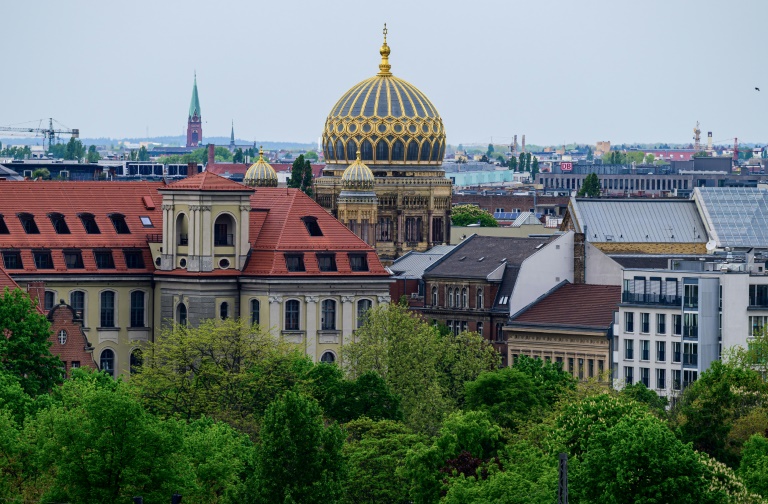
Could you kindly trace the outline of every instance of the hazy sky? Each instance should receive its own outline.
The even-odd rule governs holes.
[[[0,125],[6,126],[49,117],[80,130],[83,137],[138,137],[180,134],[185,132],[193,75],[197,71],[204,135],[228,136],[232,119],[238,139],[316,142],[330,108],[348,88],[378,71],[382,24],[388,23],[392,72],[420,88],[432,100],[442,116],[450,143],[509,142],[514,133],[537,145],[571,142],[689,142],[697,119],[703,132],[713,131],[714,140],[768,142],[768,74],[767,1],[570,1],[398,1],[251,1],[40,1],[12,0],[3,4]]]

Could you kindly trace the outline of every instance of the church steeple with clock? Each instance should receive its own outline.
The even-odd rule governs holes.
[[[199,147],[202,143],[202,129],[201,114],[195,73],[193,89],[188,118],[186,147]]]

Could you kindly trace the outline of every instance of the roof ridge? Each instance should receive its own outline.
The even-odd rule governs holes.
[[[511,316],[509,320],[513,320],[531,309],[537,305],[547,297],[562,288],[566,285],[571,283],[567,278],[557,284],[530,303]]]

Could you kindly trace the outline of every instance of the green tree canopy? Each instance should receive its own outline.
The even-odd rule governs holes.
[[[583,179],[582,185],[577,194],[577,196],[582,197],[599,197],[601,193],[600,181],[596,173],[590,173]]]
[[[36,303],[24,292],[17,288],[11,291],[6,288],[0,296],[0,371],[8,373],[19,378],[21,387],[27,394],[34,395],[45,393],[62,380],[62,363],[58,357],[51,355],[49,350],[51,343],[47,340],[51,334],[50,324],[45,315],[38,312]]]
[[[88,150],[86,158],[88,163],[96,163],[101,159],[95,145],[89,145]]]
[[[498,223],[493,215],[477,206],[468,204],[454,206],[451,210],[451,217],[452,225],[457,226],[466,226],[471,224],[475,224],[479,222],[481,227],[497,227]]]
[[[261,502],[276,503],[313,503],[322,504],[339,501],[345,474],[341,450],[344,437],[339,425],[324,426],[321,409],[315,400],[293,391],[288,391],[270,405],[266,412],[260,434],[261,446],[258,455],[256,476]]]
[[[305,160],[304,155],[299,155],[294,161],[292,165],[291,174],[287,182],[288,187],[300,189],[301,191],[310,196],[312,195],[313,187],[313,177],[311,165],[309,160]]]

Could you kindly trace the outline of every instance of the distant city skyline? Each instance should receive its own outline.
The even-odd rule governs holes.
[[[349,87],[377,73],[383,22],[388,24],[392,72],[415,85],[429,97],[442,116],[449,144],[509,143],[515,133],[531,144],[554,145],[609,140],[613,143],[690,143],[698,120],[704,143],[710,130],[716,143],[768,141],[768,72],[763,62],[762,21],[768,13],[767,2],[743,1],[732,15],[716,1],[619,3],[606,1],[513,3],[491,2],[388,2],[385,12],[376,4],[334,1],[328,3],[158,2],[140,0],[127,4],[85,2],[28,4],[16,1],[4,7],[6,47],[2,57],[9,75],[1,86],[4,101],[0,125],[35,126],[38,119],[51,117],[81,132],[82,137],[138,138],[183,135],[196,70],[203,120],[203,137],[228,137],[232,120],[238,139],[316,144],[330,108]]]

